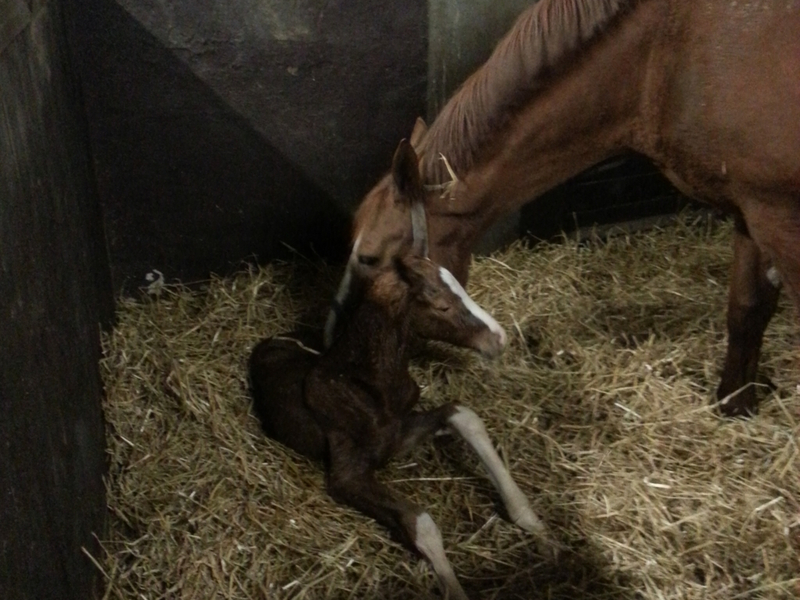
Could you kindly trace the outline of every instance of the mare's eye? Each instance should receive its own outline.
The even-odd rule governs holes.
[[[378,256],[360,255],[359,254],[358,259],[359,264],[370,267],[378,264],[379,260]]]

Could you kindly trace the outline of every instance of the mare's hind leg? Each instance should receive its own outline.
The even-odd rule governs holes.
[[[329,493],[336,501],[353,507],[388,528],[396,539],[412,550],[416,550],[428,559],[438,577],[445,596],[453,600],[467,600],[467,596],[458,581],[444,551],[441,534],[429,514],[413,503],[392,493],[388,488],[375,479],[374,470],[369,464],[368,457],[345,436],[333,433],[329,437],[329,466],[327,474],[327,484]]]
[[[726,416],[740,416],[755,413],[758,403],[755,384],[758,364],[764,331],[776,308],[779,292],[779,282],[769,260],[750,236],[742,219],[737,217],[734,241],[734,261],[730,286],[727,317],[728,337],[728,347],[721,381],[717,391],[717,397],[721,402],[718,409]]]

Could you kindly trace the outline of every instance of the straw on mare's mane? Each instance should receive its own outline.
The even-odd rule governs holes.
[[[522,14],[509,34],[496,49],[485,65],[466,80],[443,109],[431,126],[419,150],[422,157],[420,164],[424,181],[435,184],[447,184],[455,179],[439,158],[444,155],[457,175],[471,168],[478,152],[490,139],[492,134],[500,130],[516,108],[529,98],[537,89],[537,79],[560,64],[603,30],[625,9],[633,5],[636,0],[541,0]]]
[[[459,181],[458,177],[449,162],[447,158],[443,153],[439,153],[439,158],[444,165],[450,178],[449,180],[442,183],[434,184],[428,184],[424,186],[426,190],[433,191],[441,191],[442,193],[441,197],[451,194],[454,187]]]

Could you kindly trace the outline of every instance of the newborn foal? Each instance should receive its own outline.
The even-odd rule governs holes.
[[[550,549],[544,525],[540,522],[496,453],[481,420],[472,410],[449,403],[427,412],[413,410],[419,399],[419,388],[409,373],[410,309],[413,302],[423,302],[439,309],[443,321],[470,330],[462,333],[491,338],[498,351],[505,343],[505,335],[497,323],[475,304],[448,271],[421,257],[406,254],[372,280],[359,282],[362,288],[355,296],[355,305],[340,334],[328,351],[320,354],[321,340],[315,336],[296,332],[263,340],[255,347],[249,360],[254,406],[266,435],[310,458],[325,461],[329,494],[337,501],[354,507],[388,528],[400,542],[412,550],[416,549],[430,561],[446,594],[458,599],[467,599],[444,553],[441,535],[428,513],[404,498],[397,496],[375,478],[375,470],[441,429],[450,428],[458,432],[476,451],[504,502],[511,519]]]

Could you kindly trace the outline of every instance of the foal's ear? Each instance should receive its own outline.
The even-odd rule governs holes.
[[[402,196],[410,199],[422,197],[423,191],[419,170],[418,159],[416,153],[408,140],[402,139],[394,155],[392,166],[392,174],[395,185]]]
[[[413,130],[410,137],[410,143],[414,150],[418,152],[422,140],[427,133],[427,126],[424,120],[420,116],[416,120]]]
[[[394,268],[402,280],[412,289],[424,283],[424,275],[420,272],[416,266],[420,259],[410,255],[395,256],[393,260]]]

